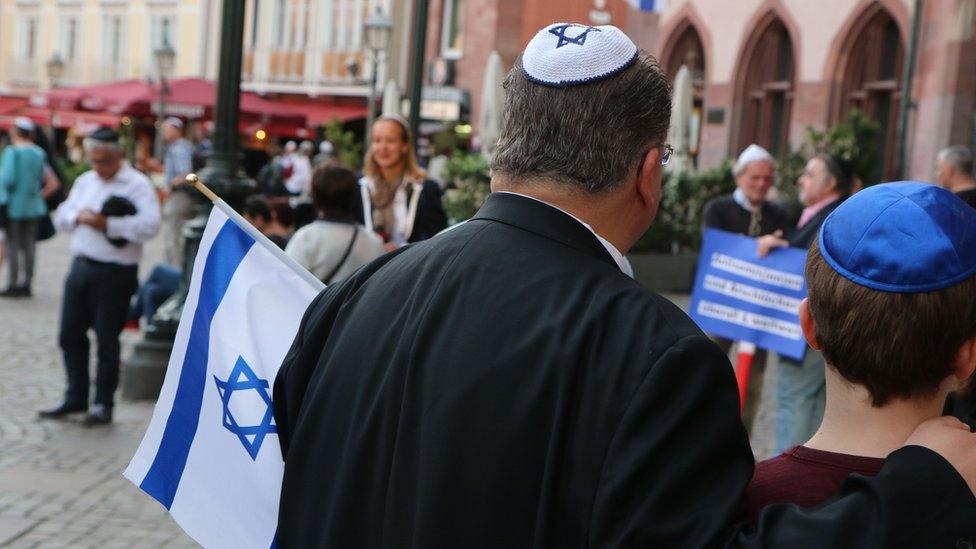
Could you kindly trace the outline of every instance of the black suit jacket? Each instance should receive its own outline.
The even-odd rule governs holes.
[[[447,220],[442,204],[442,192],[438,184],[432,180],[424,180],[421,190],[421,195],[418,201],[416,215],[411,234],[408,240],[409,244],[430,238],[446,228]],[[362,194],[357,191],[355,209],[356,217],[360,224],[365,224]],[[412,186],[408,186],[406,190],[408,203],[414,191]]]
[[[804,249],[808,249],[814,240],[818,238],[820,229],[826,219],[843,201],[843,199],[839,199],[826,205],[801,227],[789,231],[786,236],[790,246]]]
[[[431,239],[382,257],[343,282],[329,287],[310,306],[274,385],[275,418],[285,460],[278,533],[281,547],[398,547],[441,548],[774,546],[779,547],[860,547],[929,546],[975,534],[976,521],[959,520],[958,513],[976,505],[965,483],[939,456],[922,448],[899,449],[876,479],[857,478],[844,499],[821,511],[805,511],[786,504],[768,508],[755,528],[741,523],[740,497],[753,472],[752,452],[738,414],[738,400],[731,366],[721,351],[674,305],[622,274],[594,235],[570,217],[540,202],[509,194],[495,194],[470,222]]]
[[[730,194],[712,199],[705,206],[703,216],[704,226],[739,234],[748,235],[751,218],[750,212],[740,206]],[[760,225],[760,234],[754,236],[760,236],[774,233],[775,231],[780,230],[785,234],[790,229],[791,223],[788,212],[781,206],[768,201],[763,203]]]

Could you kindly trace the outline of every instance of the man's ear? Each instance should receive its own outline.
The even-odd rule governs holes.
[[[660,198],[661,170],[660,160],[662,147],[654,147],[645,154],[638,166],[636,185],[636,191],[643,203],[646,209],[650,209],[656,213]]]
[[[816,337],[816,324],[809,307],[809,298],[804,298],[799,307],[799,316],[801,328],[804,336],[811,348],[817,350],[822,349]]]
[[[970,378],[976,370],[976,335],[964,342],[957,353],[954,362],[954,375],[959,381],[964,382]]]

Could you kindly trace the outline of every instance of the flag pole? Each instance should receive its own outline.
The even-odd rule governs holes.
[[[241,229],[244,231],[273,255],[280,260],[301,278],[317,291],[323,290],[326,286],[323,282],[298,263],[258,230],[203,183],[195,173],[191,173],[186,176],[186,182],[198,190]]]

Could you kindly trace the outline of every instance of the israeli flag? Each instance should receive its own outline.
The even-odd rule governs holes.
[[[166,507],[179,525],[194,539],[206,548],[268,548],[274,546],[283,464],[272,411],[271,392],[275,376],[298,329],[305,310],[324,285],[292,261],[223,202],[216,201],[196,256],[189,290],[163,385],[150,425],[124,476]]]
[[[667,8],[668,0],[626,0],[629,5],[634,9],[641,11],[654,12],[662,12]]]

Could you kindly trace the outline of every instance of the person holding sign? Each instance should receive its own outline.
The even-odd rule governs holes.
[[[808,439],[818,427],[823,416],[825,383],[823,356],[817,350],[808,350],[803,361],[781,356],[776,380],[776,408],[774,418],[776,437],[776,452],[781,453],[787,449]],[[800,200],[805,207],[795,229],[788,232],[784,237],[782,233],[760,237],[758,241],[758,254],[761,258],[766,256],[774,249],[788,246],[807,250],[816,237],[824,221],[851,192],[853,181],[852,169],[844,159],[834,155],[818,154],[809,160],[797,182]]]
[[[733,194],[712,199],[705,206],[703,216],[705,229],[718,229],[732,233],[755,237],[777,233],[781,234],[790,227],[789,214],[785,209],[766,198],[774,183],[775,160],[767,150],[756,144],[750,144],[739,156],[733,167],[736,189]],[[752,358],[751,370],[748,374],[748,395],[745,401],[742,419],[747,428],[751,430],[762,389],[762,384],[767,354],[765,349],[756,348]],[[713,338],[726,353],[731,350],[733,341],[713,334]]]
[[[920,423],[941,416],[947,392],[964,384],[976,369],[976,211],[948,191],[928,184],[904,182],[878,185],[866,189],[841,205],[826,219],[819,237],[812,243],[805,266],[810,296],[800,304],[800,320],[807,342],[826,356],[826,410],[823,423],[810,440],[758,465],[746,494],[750,516],[755,518],[764,506],[788,501],[806,507],[817,505],[839,490],[851,472],[874,477],[884,466],[887,456],[903,445]],[[976,498],[967,506],[925,510],[958,521],[976,522]],[[949,424],[964,428],[959,421],[946,419]]]

